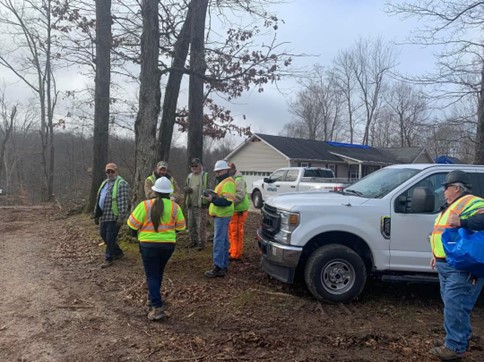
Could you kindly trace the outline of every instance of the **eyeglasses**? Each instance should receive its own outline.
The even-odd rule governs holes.
[[[447,184],[449,185],[444,185],[444,191],[446,191],[449,187],[454,186],[458,186],[454,184]]]
[[[197,167],[200,165],[198,164],[192,164],[191,167]]]
[[[117,171],[111,170],[106,170],[106,173],[109,174],[113,174]]]

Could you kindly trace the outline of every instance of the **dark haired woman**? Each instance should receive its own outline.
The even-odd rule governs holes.
[[[137,233],[137,237],[140,243],[140,249],[148,287],[149,301],[151,305],[151,309],[148,314],[148,320],[160,320],[164,318],[163,305],[163,301],[160,290],[165,266],[173,253],[175,249],[176,239],[176,231],[180,231],[186,228],[184,215],[180,206],[175,202],[170,199],[170,195],[173,191],[173,187],[170,181],[165,177],[158,178],[152,188],[156,194],[156,198],[147,200],[140,203],[131,214],[127,222],[133,233]]]

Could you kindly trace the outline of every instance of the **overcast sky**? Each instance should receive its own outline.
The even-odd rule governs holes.
[[[403,43],[417,23],[412,20],[403,21],[397,17],[391,17],[384,13],[383,8],[385,0],[291,0],[285,3],[276,5],[272,9],[282,20],[278,32],[278,41],[288,43],[284,47],[289,53],[313,55],[305,57],[296,57],[293,62],[294,67],[298,69],[305,68],[309,71],[315,63],[325,66],[330,66],[338,51],[351,48],[360,37],[374,39],[381,37],[387,42]],[[253,132],[278,134],[285,124],[293,120],[288,110],[288,102],[299,89],[296,80],[283,80],[278,83],[279,90],[274,86],[268,85],[263,93],[253,91],[236,100],[229,106],[239,125],[246,126],[250,125]],[[413,46],[399,46],[395,49],[399,53],[397,70],[407,73],[416,74],[432,68],[434,60],[429,49],[424,49]],[[57,74],[57,81],[64,89],[73,88],[83,88],[82,84],[92,81],[79,74],[73,68]],[[7,95],[10,100],[27,98],[25,86],[3,68],[0,77],[9,86]],[[187,91],[181,90],[180,103],[186,103]]]
[[[309,70],[313,64],[318,63],[324,66],[330,66],[333,58],[337,55],[338,51],[351,48],[360,37],[375,39],[379,37],[388,42],[403,43],[416,25],[416,21],[410,20],[403,21],[397,17],[387,15],[383,10],[385,0],[297,0],[285,4],[281,4],[275,9],[279,17],[284,20],[285,24],[281,24],[278,34],[279,41],[291,43],[285,47],[293,53],[315,54],[315,56],[294,59],[294,65],[298,68],[305,67]],[[282,89],[283,95],[274,87],[267,87],[264,93],[253,92],[236,101],[232,108],[234,113],[238,118],[237,122],[251,126],[253,132],[277,134],[282,130],[284,124],[292,120],[287,103],[299,88],[295,80],[281,81],[278,86]],[[415,74],[432,69],[434,60],[432,56],[432,50],[408,45],[400,45],[395,49],[399,55],[397,70],[410,74]],[[242,120],[242,114],[246,116],[246,120]]]

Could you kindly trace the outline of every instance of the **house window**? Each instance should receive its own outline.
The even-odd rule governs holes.
[[[299,162],[298,165],[300,167],[311,167],[311,164],[307,162]]]

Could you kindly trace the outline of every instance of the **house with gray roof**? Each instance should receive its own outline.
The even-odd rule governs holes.
[[[433,163],[432,158],[424,148],[376,148],[363,145],[293,138],[255,133],[247,139],[226,156],[226,159],[236,164],[237,168],[244,176],[249,187],[253,181],[268,176],[278,168],[299,166],[306,167],[316,167],[329,168],[333,170],[337,178],[353,181],[362,177],[376,170],[389,165],[399,163]]]

